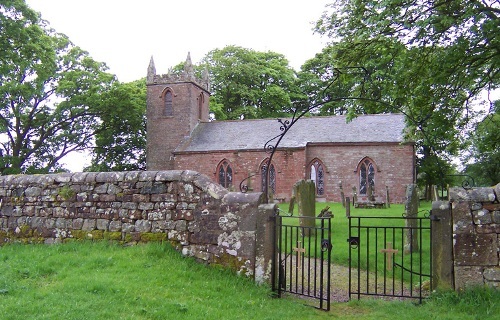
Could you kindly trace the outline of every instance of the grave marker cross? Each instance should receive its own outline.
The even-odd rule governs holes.
[[[385,249],[381,249],[380,252],[386,254],[387,260],[387,270],[390,271],[392,270],[392,262],[393,254],[396,254],[400,251],[392,248],[392,243],[388,241]]]
[[[301,262],[301,253],[305,253],[305,249],[302,246],[302,242],[300,241],[297,242],[297,247],[292,249],[294,250],[293,251],[297,252],[297,266],[299,263],[300,260]]]

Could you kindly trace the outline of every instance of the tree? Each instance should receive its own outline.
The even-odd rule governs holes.
[[[96,130],[95,143],[92,153],[91,167],[84,169],[87,171],[119,171],[142,170],[146,170],[146,83],[144,78],[130,83],[114,83],[111,89],[103,94],[102,99],[102,107],[108,111],[102,114],[100,124]]]
[[[335,62],[340,66],[360,66],[366,70],[365,77],[354,82],[363,89],[357,107],[349,107],[347,112],[358,113],[403,112],[406,116],[408,124],[408,138],[417,142],[419,177],[426,177],[421,182],[426,185],[446,183],[451,161],[449,156],[456,156],[463,147],[464,138],[470,133],[466,130],[479,114],[471,107],[484,90],[492,90],[498,87],[498,39],[495,34],[499,24],[498,7],[493,1],[436,1],[406,2],[398,0],[366,1],[343,0],[331,5],[332,10],[324,14],[317,24],[316,31],[336,39],[335,48]]]
[[[477,185],[487,186],[491,186],[500,182],[500,101],[496,100],[495,113],[487,115],[475,128],[471,145],[471,153],[467,158],[473,162],[466,166],[465,172],[475,179],[474,180]]]
[[[296,75],[282,54],[271,52],[260,52],[235,46],[227,46],[227,47],[210,51],[203,60],[202,64],[207,66],[209,72],[212,92],[211,102],[211,111],[215,113],[218,120],[230,119],[247,119],[277,117],[284,116],[290,112],[293,101],[301,96],[296,85]]]
[[[92,146],[94,134],[100,122],[95,119],[103,112],[100,99],[101,95],[108,90],[114,81],[114,76],[105,72],[107,66],[93,60],[86,52],[71,43],[67,37],[52,30],[39,14],[30,9],[23,0],[5,0],[0,5],[0,24],[2,28],[0,35],[0,45],[3,49],[0,53],[0,125],[0,174],[49,172],[62,169],[58,161],[71,152],[85,150]]]
[[[363,1],[343,0],[331,5],[332,11],[324,14],[317,24],[316,30],[333,38],[340,38],[347,41],[369,40],[384,37],[394,38],[409,47],[422,47],[440,48],[446,50],[448,63],[447,67],[450,83],[461,81],[452,75],[460,74],[476,80],[476,84],[471,90],[471,97],[475,95],[484,89],[491,90],[499,86],[499,71],[500,59],[498,31],[500,27],[500,4],[495,0],[436,0],[414,1],[391,0],[377,1]]]

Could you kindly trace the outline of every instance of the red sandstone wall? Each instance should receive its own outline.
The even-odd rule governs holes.
[[[298,149],[277,152],[274,156],[273,160],[277,173],[277,181],[275,198],[290,200],[293,185],[299,180],[306,178],[308,164],[315,158],[322,160],[326,170],[325,189],[325,197],[327,201],[341,202],[339,183],[341,180],[346,196],[352,196],[352,186],[359,188],[358,175],[355,171],[360,160],[366,157],[370,157],[378,167],[375,177],[375,194],[381,196],[385,199],[385,187],[388,186],[392,203],[404,203],[406,186],[414,182],[414,168],[413,145],[388,144],[383,146],[377,145],[352,145],[308,146],[306,150]],[[175,169],[180,170],[190,169],[200,172],[217,181],[216,168],[223,159],[227,159],[231,164],[233,171],[233,187],[238,191],[240,182],[251,174],[259,173],[251,179],[250,186],[255,191],[261,191],[261,181],[259,170],[262,163],[268,156],[264,151],[242,152],[233,151],[196,154],[176,154]]]
[[[250,179],[250,187],[255,191],[262,191],[261,179],[259,170],[263,161],[270,156],[263,151],[235,152],[220,152],[196,154],[176,154],[176,170],[183,170],[189,168],[204,174],[216,181],[217,177],[216,168],[223,159],[227,159],[230,163],[233,170],[233,186],[236,191],[239,191],[239,183],[252,174],[259,173]],[[295,150],[280,151],[276,152],[273,158],[273,163],[276,170],[277,177],[275,198],[284,199],[289,200],[293,186],[299,179],[304,179],[305,165],[305,153],[304,149],[293,149]]]
[[[365,157],[369,157],[375,162],[377,169],[375,173],[375,195],[382,196],[385,200],[386,186],[390,187],[389,188],[391,203],[402,203],[405,199],[406,186],[414,182],[414,168],[413,145],[388,144],[384,145],[357,145],[309,146],[307,149],[307,166],[314,158],[319,158],[325,166],[326,174],[325,184],[326,198],[329,201],[341,202],[339,183],[342,182],[343,188],[346,196],[352,197],[352,188],[354,185],[359,192],[359,179],[356,171],[358,163]]]

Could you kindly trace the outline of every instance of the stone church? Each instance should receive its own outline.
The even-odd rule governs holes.
[[[354,186],[360,199],[370,194],[385,202],[388,189],[391,203],[404,202],[406,186],[415,182],[415,148],[413,143],[404,141],[403,134],[405,127],[404,115],[399,114],[361,115],[347,124],[345,116],[317,117],[304,117],[297,121],[286,134],[276,150],[269,168],[269,190],[275,199],[286,201],[290,200],[293,184],[302,179],[310,179],[315,182],[318,201],[341,201],[340,184],[347,196],[352,196]],[[157,75],[152,57],[147,72],[147,170],[193,170],[204,174],[228,189],[238,190],[242,180],[253,191],[262,191],[265,168],[270,155],[264,151],[264,143],[280,133],[280,123],[275,119],[240,120],[230,121],[209,121],[209,101],[210,93],[208,74],[201,79],[195,77],[191,60],[188,54],[183,74],[179,75]]]

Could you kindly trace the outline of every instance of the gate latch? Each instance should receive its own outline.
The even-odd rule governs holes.
[[[347,243],[348,241],[351,248],[352,249],[356,249],[358,247],[359,243],[359,237],[356,237],[352,236],[347,239]]]
[[[332,247],[332,245],[330,241],[331,240],[326,239],[322,239],[321,242],[321,249],[323,252],[327,251],[331,251]]]

